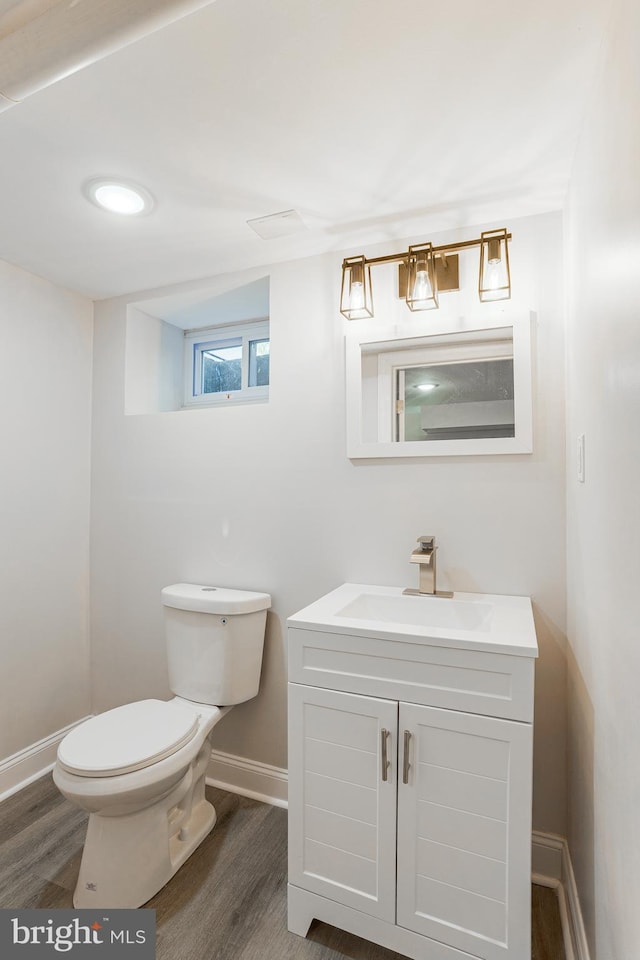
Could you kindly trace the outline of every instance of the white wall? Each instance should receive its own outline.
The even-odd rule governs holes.
[[[568,221],[571,286],[570,321],[568,327],[568,595],[569,624],[570,796],[569,839],[593,960],[629,960],[640,952],[640,745],[640,643],[637,608],[640,579],[640,83],[640,7],[636,0],[617,2],[613,30],[602,71],[590,98],[590,107],[572,175]],[[577,483],[575,465],[576,437],[583,432],[586,438],[586,475],[584,484]]]
[[[338,312],[341,254],[276,265],[271,269],[271,380],[269,404],[124,417],[123,408],[126,299],[104,302],[96,306],[92,512],[92,641],[94,708],[98,711],[135,698],[168,695],[160,598],[161,586],[180,580],[266,590],[273,595],[261,692],[257,700],[234,709],[217,730],[215,747],[276,766],[286,766],[285,617],[345,580],[408,586],[417,576],[408,559],[417,535],[435,533],[440,545],[439,570],[455,589],[533,595],[540,643],[536,727],[535,826],[565,833],[564,599],[565,595],[564,510],[564,370],[560,215],[549,215],[511,222],[514,298],[509,309],[536,311],[535,452],[530,456],[477,457],[391,462],[350,462],[345,455],[344,333],[348,325]],[[468,255],[464,294],[442,297],[442,312],[495,311],[494,305],[477,305],[477,253]],[[374,277],[378,318],[407,311],[391,299],[392,271],[381,270]],[[448,234],[429,238],[440,243],[454,237]],[[396,241],[389,250],[403,249],[404,241]]]
[[[89,473],[90,467],[92,303],[0,260],[0,436],[2,447],[2,468],[0,476],[0,761],[86,715],[90,711],[88,637]]]
[[[149,315],[134,306],[129,306],[126,333],[125,398],[125,413],[130,414],[143,414],[174,410],[180,407],[184,396],[183,381],[183,349],[184,335],[182,330],[163,320]]]

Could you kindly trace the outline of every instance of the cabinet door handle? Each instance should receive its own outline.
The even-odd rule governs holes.
[[[409,770],[411,765],[409,761],[409,757],[411,733],[409,730],[404,730],[403,771],[403,784],[408,784]]]
[[[388,739],[390,735],[389,731],[383,728],[381,731],[381,751],[382,773],[382,779],[384,782],[388,781],[388,769],[390,765],[390,761],[388,758]]]

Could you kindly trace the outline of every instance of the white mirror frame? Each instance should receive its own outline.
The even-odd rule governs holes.
[[[403,325],[378,325],[364,321],[346,334],[346,386],[347,454],[350,459],[363,459],[478,455],[531,454],[533,447],[532,408],[532,350],[531,337],[532,315],[514,316],[507,313],[500,313],[491,318],[462,318],[435,321],[429,316],[428,333],[424,333],[426,323]],[[454,336],[461,333],[483,332],[511,326],[513,333],[515,435],[511,437],[394,442],[388,440],[364,441],[362,428],[363,412],[362,351],[372,344],[389,345],[389,349],[402,349],[403,340],[408,347],[416,347],[416,341],[428,341],[430,337]]]

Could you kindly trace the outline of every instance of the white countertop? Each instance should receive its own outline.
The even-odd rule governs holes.
[[[538,650],[530,597],[463,593],[455,593],[452,598],[425,596],[403,596],[403,588],[363,584],[345,583],[288,618],[288,626],[301,629],[443,646],[537,658]]]

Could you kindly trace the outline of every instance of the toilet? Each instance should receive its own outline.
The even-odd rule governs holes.
[[[75,908],[135,908],[145,903],[169,880],[212,829],[216,820],[215,808],[205,799],[205,777],[211,752],[210,737],[214,727],[233,705],[256,697],[259,686],[267,610],[272,603],[269,594],[181,583],[162,589],[170,687],[175,696],[169,701],[151,699],[123,705],[87,720],[67,735],[60,744],[52,778],[63,795],[90,814],[78,881],[73,900]]]

